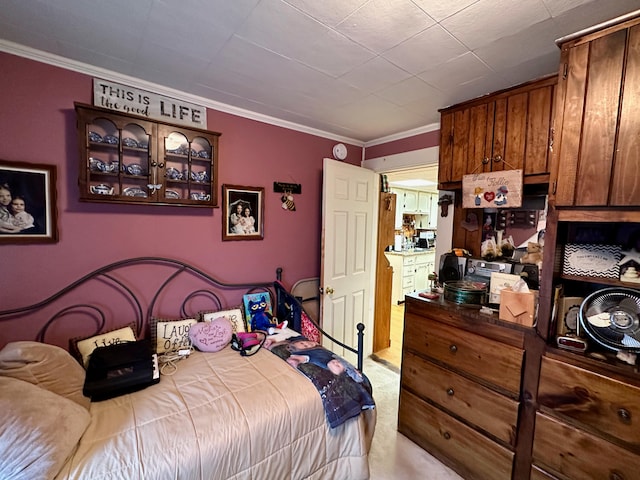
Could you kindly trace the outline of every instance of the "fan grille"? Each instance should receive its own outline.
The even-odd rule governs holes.
[[[580,323],[586,333],[599,344],[614,351],[625,350],[640,350],[640,291],[628,288],[608,288],[597,291],[586,297],[581,305],[579,315]]]

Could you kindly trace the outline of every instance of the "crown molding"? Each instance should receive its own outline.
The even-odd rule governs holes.
[[[370,147],[403,139],[426,133],[429,133],[440,129],[440,123],[434,123],[403,132],[398,133],[383,137],[370,141],[364,143],[364,148]]]
[[[363,141],[338,135],[292,122],[226,104],[144,80],[73,60],[12,42],[0,39],[0,51],[91,76],[164,95],[170,97],[241,117],[284,128],[361,147],[365,145]]]

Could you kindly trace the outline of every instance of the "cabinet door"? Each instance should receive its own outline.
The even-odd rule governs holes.
[[[427,192],[418,191],[418,204],[417,211],[420,213],[430,213],[431,194]]]
[[[467,140],[469,125],[469,109],[441,113],[441,136],[439,156],[439,167],[438,174],[439,188],[446,190],[448,184],[461,182],[463,176],[466,172],[466,168],[468,155],[468,144]]]
[[[217,194],[214,181],[216,174],[216,163],[217,137],[198,132],[166,125],[161,125],[158,130],[159,138],[159,151],[158,162],[152,165],[156,167],[154,181],[161,189],[162,200],[168,203],[195,204],[208,203],[217,206]]]
[[[151,160],[155,155],[156,127],[154,123],[114,114],[77,107],[78,135],[81,156],[79,174],[80,199],[95,202],[147,203],[156,199],[155,191],[147,187],[151,180]]]
[[[404,197],[404,212],[408,212],[415,213],[418,209],[418,192],[413,190],[406,190]]]
[[[437,220],[439,215],[438,194],[432,194],[431,197],[429,217],[429,228],[433,229],[437,228]]]
[[[415,291],[423,291],[427,289],[428,285],[428,276],[430,272],[429,269],[428,264],[424,263],[425,264],[417,264],[415,268],[415,282],[414,280]]]
[[[640,128],[640,119],[636,112],[640,97],[640,25],[618,29],[589,41],[576,41],[563,47],[561,62],[562,73],[557,100],[560,112],[555,128],[558,145],[556,151],[553,194],[557,205],[568,206],[640,206],[640,164],[637,159],[640,151],[640,137],[636,134]]]

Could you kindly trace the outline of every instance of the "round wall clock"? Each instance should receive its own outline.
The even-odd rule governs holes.
[[[341,143],[339,143],[333,146],[333,155],[335,159],[340,160],[344,160],[347,156],[347,149],[345,145]]]

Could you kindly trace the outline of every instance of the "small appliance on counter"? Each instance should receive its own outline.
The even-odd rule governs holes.
[[[512,264],[508,262],[486,261],[482,259],[467,258],[465,274],[463,279],[469,281],[490,283],[492,273],[503,273],[512,274]]]
[[[466,265],[468,256],[462,255],[458,255],[455,250],[441,255],[440,260],[438,274],[438,279],[440,283],[444,283],[454,281],[458,281],[462,280],[465,273]]]

